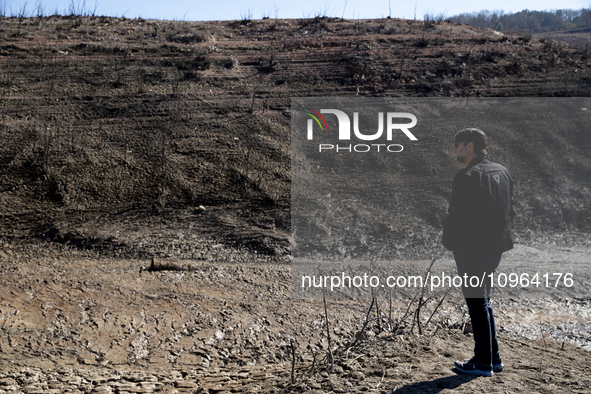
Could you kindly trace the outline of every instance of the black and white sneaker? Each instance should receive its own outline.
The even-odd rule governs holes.
[[[488,365],[478,362],[473,361],[472,359],[461,361],[454,361],[454,367],[460,372],[466,374],[473,375],[477,376],[490,377],[494,375],[492,367]]]

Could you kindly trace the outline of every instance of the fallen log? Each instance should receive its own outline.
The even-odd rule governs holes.
[[[164,260],[152,258],[150,268],[149,266],[149,271],[196,271],[197,267],[192,264],[188,263],[187,264],[180,262],[176,261]]]

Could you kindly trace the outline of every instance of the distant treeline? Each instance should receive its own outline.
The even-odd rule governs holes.
[[[580,28],[591,28],[591,9],[571,10],[539,11],[529,11],[528,9],[515,13],[511,13],[505,14],[504,11],[483,11],[471,13],[466,13],[451,17],[449,20],[456,23],[461,23],[483,28],[490,28],[505,33],[509,33],[523,31],[528,31],[532,33],[539,33],[551,31]]]

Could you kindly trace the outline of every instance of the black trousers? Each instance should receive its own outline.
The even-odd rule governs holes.
[[[496,329],[494,315],[490,301],[491,279],[487,276],[496,270],[500,262],[502,254],[491,256],[481,256],[469,254],[454,253],[454,256],[459,275],[468,279],[464,281],[462,290],[467,304],[472,324],[475,344],[473,361],[479,362],[492,367],[493,363],[501,362],[497,339]]]

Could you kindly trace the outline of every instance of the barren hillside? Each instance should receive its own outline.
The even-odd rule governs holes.
[[[35,235],[81,243],[108,243],[111,248],[121,248],[131,240],[88,239],[97,234],[78,234],[63,224],[125,212],[140,215],[146,220],[162,209],[191,211],[202,205],[210,209],[224,208],[224,215],[206,211],[200,218],[228,228],[226,234],[238,233],[228,242],[241,242],[241,230],[265,233],[265,229],[278,229],[282,238],[289,230],[290,166],[290,97],[313,96],[589,96],[589,54],[550,40],[537,41],[459,25],[390,19],[353,21],[330,19],[277,20],[191,23],[75,16],[24,19],[8,18],[1,19],[0,75],[2,163],[0,202],[4,216],[5,236]],[[580,179],[589,179],[589,166],[584,149],[589,133],[579,130],[556,137],[582,149],[573,153],[574,165],[561,164],[557,171],[574,171]],[[567,226],[588,228],[588,211],[569,213],[581,218],[565,222]],[[520,153],[511,146],[514,177],[522,180]],[[556,198],[549,188],[540,209],[547,209]],[[250,240],[268,253],[275,248],[264,246],[265,235]],[[543,139],[535,149],[552,153],[552,147]],[[456,168],[450,162],[441,178],[451,177]],[[136,245],[125,253],[153,254]],[[113,224],[121,215],[104,219]],[[562,230],[564,222],[552,224]]]

